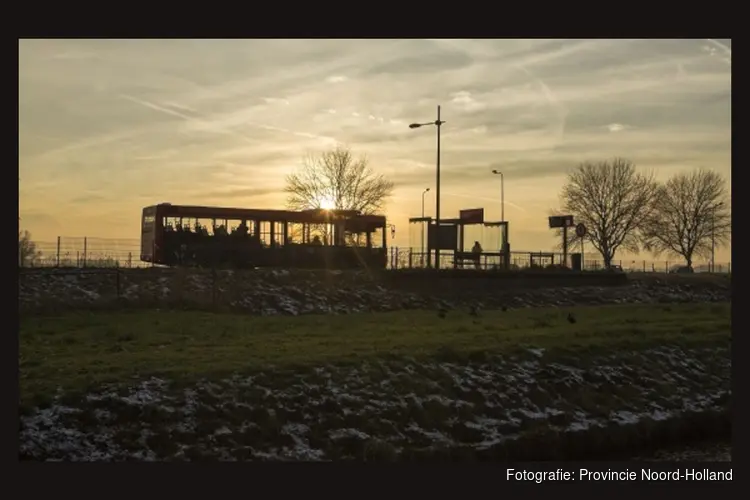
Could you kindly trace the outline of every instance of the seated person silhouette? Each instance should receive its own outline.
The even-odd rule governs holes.
[[[483,251],[482,247],[478,241],[475,241],[473,248],[472,246],[472,251],[474,262],[475,268],[478,269],[480,268],[480,256]]]
[[[322,242],[320,236],[316,235],[315,235],[312,240],[311,244],[313,245],[320,246],[322,245]]]

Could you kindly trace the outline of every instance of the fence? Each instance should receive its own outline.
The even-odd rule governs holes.
[[[43,241],[36,244],[39,255],[25,263],[25,267],[73,267],[108,268],[121,267],[125,268],[150,267],[151,264],[140,261],[140,241],[136,239],[117,239],[82,237],[58,237],[55,242]],[[558,252],[531,252],[511,251],[510,268],[517,269],[540,267],[563,263],[563,254]],[[388,254],[388,268],[395,269],[421,268],[427,267],[429,260],[427,254],[418,249],[399,247],[390,247]],[[666,273],[684,265],[684,261],[670,260],[655,261],[651,260],[618,259],[612,263],[619,266],[626,272]],[[696,272],[731,273],[731,263],[716,263],[712,271],[710,263],[700,263],[693,266]],[[597,254],[585,254],[582,263],[584,270],[596,270],[604,268],[604,263]],[[483,255],[479,264],[480,268],[489,269],[502,266],[500,258],[491,255]],[[440,262],[440,268],[454,268],[454,256],[449,252],[442,252]]]
[[[510,251],[510,269],[526,269],[534,267],[545,267],[562,264],[564,259],[561,252],[546,252]],[[395,269],[424,268],[434,259],[434,251],[430,259],[427,254],[419,249],[397,248],[391,247],[389,251],[388,260],[388,268]],[[611,263],[618,266],[626,272],[663,273],[673,272],[677,268],[685,266],[685,262],[677,260],[666,260],[658,261],[638,259],[617,259]],[[693,264],[693,272],[731,273],[731,263],[722,263],[716,262],[713,271],[710,262]],[[597,254],[585,254],[582,260],[582,266],[584,270],[592,271],[605,269],[604,262]],[[481,255],[478,267],[485,269],[500,268],[502,264],[501,257],[490,255]],[[452,252],[445,251],[440,254],[440,268],[454,268],[454,256]],[[476,265],[470,262],[469,266],[473,267]],[[567,262],[570,266],[570,254]]]
[[[39,254],[25,263],[25,267],[84,267],[99,268],[122,267],[146,267],[151,265],[140,260],[140,241],[136,239],[117,239],[86,237],[58,237],[55,242],[43,241],[35,242]]]

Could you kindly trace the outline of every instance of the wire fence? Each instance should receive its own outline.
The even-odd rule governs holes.
[[[87,237],[58,237],[56,241],[39,241],[35,242],[38,255],[24,263],[26,267],[64,267],[87,268],[108,268],[123,267],[127,268],[144,267],[150,267],[152,264],[140,261],[140,241],[136,239],[118,239]]]
[[[152,267],[152,264],[140,261],[140,241],[136,239],[118,239],[87,237],[58,237],[56,241],[42,241],[36,242],[37,255],[23,263],[23,267],[118,268]],[[525,251],[511,251],[509,261],[509,269],[547,268],[563,265],[571,266],[571,253],[565,263],[561,252]],[[431,257],[419,248],[391,247],[388,251],[387,268],[392,269],[412,269],[425,268],[434,264],[434,252]],[[648,259],[617,259],[611,263],[626,272],[659,273],[679,272],[685,265],[685,261],[671,260],[649,260]],[[461,268],[500,269],[504,268],[502,257],[493,253],[482,254],[478,261],[460,254],[455,255],[451,252],[442,252],[440,258],[440,268]],[[698,262],[693,265],[694,272],[731,273],[731,262],[717,262],[712,266],[710,262]],[[582,269],[592,271],[605,269],[604,263],[599,255],[586,253],[581,260]]]
[[[572,253],[568,254],[566,262],[563,252],[527,251],[510,251],[509,268],[513,270],[567,266],[571,267]],[[642,273],[673,273],[683,271],[687,264],[681,260],[652,260],[632,259],[616,259],[610,264],[625,272]],[[497,254],[481,254],[478,260],[465,255],[456,255],[448,250],[440,253],[440,268],[458,268],[504,269],[502,257]],[[434,264],[434,251],[431,257],[420,249],[400,248],[389,248],[388,268],[395,269],[424,268]],[[705,262],[694,262],[692,266],[693,272],[699,273],[711,272],[724,274],[731,273],[731,262],[715,262],[713,266],[710,261]],[[581,269],[588,271],[604,270],[606,267],[600,255],[587,253],[581,257]]]

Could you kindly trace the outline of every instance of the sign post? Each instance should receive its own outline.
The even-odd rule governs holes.
[[[581,270],[585,270],[585,263],[584,242],[584,238],[587,233],[587,229],[584,223],[580,223],[576,225],[576,235],[580,238],[581,250]]]
[[[563,254],[563,266],[567,268],[568,248],[568,243],[567,239],[568,233],[568,228],[574,226],[574,219],[573,215],[561,215],[557,216],[549,216],[549,228],[562,228],[563,232],[563,240],[562,244]]]

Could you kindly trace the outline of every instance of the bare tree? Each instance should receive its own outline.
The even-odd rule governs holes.
[[[688,267],[692,268],[694,256],[710,256],[714,245],[721,247],[728,242],[731,232],[731,218],[725,179],[719,174],[711,170],[699,169],[693,172],[675,175],[660,187],[653,203],[653,209],[649,215],[644,226],[643,237],[644,247],[657,255],[665,252],[674,255],[683,257]]]
[[[18,232],[18,253],[19,265],[20,267],[33,266],[36,261],[41,257],[41,251],[38,250],[35,242],[31,238],[31,234],[26,230]]]
[[[628,160],[615,157],[612,161],[590,162],[583,163],[570,173],[561,193],[562,212],[573,215],[576,223],[584,223],[588,229],[584,241],[590,243],[602,257],[606,268],[610,267],[616,253],[620,248],[633,252],[638,252],[640,248],[640,230],[645,219],[650,213],[658,186],[651,174],[642,174],[637,172],[634,164]],[[573,231],[568,231],[568,240],[569,246],[580,241]]]
[[[386,200],[392,195],[394,183],[386,179],[383,175],[375,174],[365,157],[354,158],[349,148],[338,146],[319,155],[310,155],[304,159],[301,169],[287,177],[285,191],[288,195],[287,206],[294,211],[315,208],[323,208],[330,203],[334,209],[349,210],[358,210],[365,214],[372,214],[382,210]]]

